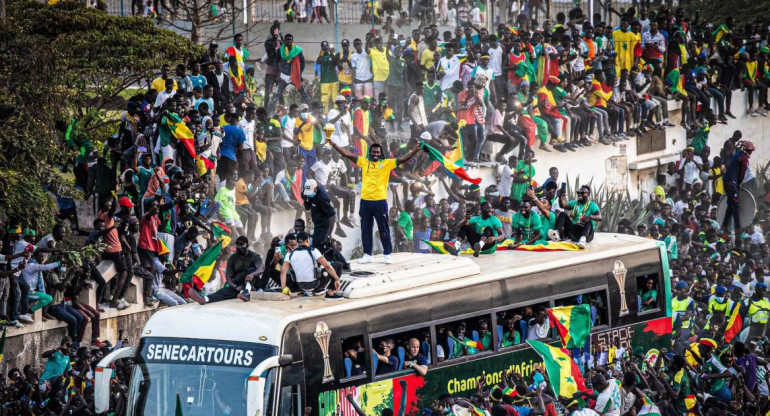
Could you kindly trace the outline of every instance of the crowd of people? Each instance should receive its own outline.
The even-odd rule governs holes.
[[[102,153],[89,141],[74,144],[73,170],[76,184],[93,203],[94,223],[80,225],[74,197],[51,189],[59,205],[58,222],[51,230],[33,230],[23,217],[4,221],[0,241],[0,323],[18,329],[39,319],[66,322],[67,334],[57,349],[44,352],[45,368],[40,377],[34,366],[10,370],[0,386],[4,414],[91,414],[95,363],[113,347],[100,339],[99,320],[104,310],[131,308],[125,296],[135,276],[140,279],[141,300],[149,307],[250,299],[253,293],[272,291],[288,296],[323,296],[328,300],[340,300],[340,275],[351,269],[340,239],[360,230],[364,264],[381,248],[386,264],[394,252],[471,252],[478,257],[493,252],[505,240],[514,246],[568,240],[585,249],[599,229],[662,240],[667,248],[675,296],[674,343],[655,363],[644,363],[632,345],[608,358],[600,350],[585,374],[594,391],[576,402],[555,397],[542,370],[531,381],[513,373],[503,386],[480,386],[478,394],[466,399],[444,397],[424,414],[471,406],[490,414],[609,414],[763,414],[768,410],[764,330],[770,309],[764,277],[770,274],[770,247],[764,242],[770,216],[763,198],[754,221],[739,218],[739,189],[753,178],[749,163],[754,146],[737,131],[712,156],[709,127],[729,120],[733,90],[748,90],[748,117],[767,116],[768,32],[760,23],[738,27],[730,18],[716,28],[662,7],[656,10],[625,10],[614,28],[595,16],[592,25],[578,8],[540,25],[524,15],[490,33],[469,23],[441,35],[434,24],[400,35],[387,19],[384,28],[341,43],[339,52],[325,40],[310,72],[301,46],[275,21],[264,44],[265,78],[261,87],[242,34],[222,53],[215,41],[197,61],[160,68],[162,73],[128,101],[117,132],[105,142]],[[688,144],[679,161],[660,167],[643,219],[623,219],[616,230],[607,230],[590,186],[581,186],[570,201],[559,167],[549,167],[545,181],[536,182],[535,157],[542,152],[577,152],[675,126],[666,108],[670,99],[681,101]],[[216,257],[211,278],[201,285],[179,277],[224,236],[233,243]],[[433,149],[450,161],[496,167],[495,183],[470,183],[435,160]],[[746,322],[743,334],[726,342],[724,328],[735,310]],[[296,219],[292,230],[275,230],[271,223],[276,211],[293,212]],[[124,359],[118,371],[118,385],[130,377],[132,362]],[[107,282],[98,265],[104,260],[112,262],[116,276]],[[123,412],[125,388],[116,390],[112,410]],[[715,207],[725,195],[728,214],[718,223]],[[95,288],[96,305],[82,301]],[[319,88],[302,79],[314,73]],[[313,3],[312,16],[325,16]],[[420,359],[414,370],[424,374]]]

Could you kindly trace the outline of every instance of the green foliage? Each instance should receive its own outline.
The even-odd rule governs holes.
[[[768,8],[766,2],[753,0],[695,0],[683,5],[687,16],[694,16],[696,9],[700,11],[699,22],[712,22],[715,28],[726,21],[724,20],[730,16],[734,17],[737,25],[742,25],[748,23],[752,24],[758,21],[763,22],[770,20],[770,8]]]
[[[55,172],[55,167],[71,159],[78,149],[67,149],[64,144],[64,132],[72,117],[80,119],[73,138],[79,143],[103,140],[114,132],[125,100],[120,94],[128,88],[135,88],[145,79],[152,79],[156,70],[164,63],[174,64],[187,61],[199,55],[202,50],[188,40],[167,30],[157,28],[147,19],[114,17],[75,1],[64,1],[52,6],[26,0],[9,0],[7,4],[7,24],[0,28],[0,62],[0,140],[0,197],[0,222],[13,218],[33,228],[47,228],[53,221],[53,203],[43,190],[42,185],[51,185],[55,190],[67,185],[67,181]]]

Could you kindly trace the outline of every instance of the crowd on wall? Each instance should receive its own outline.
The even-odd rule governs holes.
[[[643,364],[633,346],[596,358],[585,376],[595,392],[576,402],[560,402],[541,371],[531,381],[513,373],[505,386],[483,386],[469,399],[443,397],[426,415],[467,406],[491,414],[684,414],[763,414],[768,411],[764,329],[769,308],[764,277],[770,273],[770,249],[764,240],[770,219],[764,196],[754,221],[740,220],[739,187],[754,180],[749,160],[755,146],[738,131],[729,138],[710,138],[710,127],[736,117],[767,116],[768,30],[760,23],[738,27],[730,18],[716,27],[663,7],[638,13],[632,8],[620,14],[619,27],[608,26],[596,15],[591,24],[579,8],[540,24],[524,15],[491,33],[470,23],[441,34],[434,25],[398,35],[391,25],[341,42],[339,52],[325,40],[313,64],[297,41],[275,22],[264,42],[264,80],[257,80],[254,59],[240,34],[223,53],[215,41],[197,61],[162,66],[160,75],[128,100],[118,131],[101,146],[84,141],[71,162],[76,184],[92,204],[94,222],[80,225],[74,197],[51,188],[58,205],[58,222],[49,230],[32,230],[23,217],[4,221],[0,243],[0,318],[6,326],[20,328],[39,319],[65,322],[67,335],[56,349],[43,353],[44,368],[11,369],[0,383],[1,414],[90,414],[93,408],[93,369],[113,345],[100,339],[99,319],[107,309],[127,309],[141,300],[148,307],[249,299],[255,292],[281,292],[286,296],[317,296],[339,301],[340,276],[351,269],[339,238],[361,231],[363,264],[381,247],[387,264],[393,252],[469,251],[481,259],[507,239],[515,246],[568,240],[585,249],[599,229],[663,240],[669,253],[675,321],[673,346],[656,363]],[[642,219],[623,219],[613,231],[602,227],[603,217],[588,185],[569,195],[561,177],[569,167],[559,165],[537,173],[536,157],[544,152],[583,152],[668,128],[686,128],[689,143],[679,161],[660,168]],[[217,245],[228,245],[211,260],[213,272],[204,283],[184,279],[185,272]],[[134,366],[130,359],[118,364],[112,411],[125,411],[125,384]],[[496,166],[496,182],[480,184],[455,168],[463,164]],[[747,324],[742,337],[724,342],[725,317],[737,309]],[[295,212],[293,229],[279,231],[270,226],[274,212]],[[731,114],[732,91],[748,90],[748,114]],[[670,100],[682,102],[681,127],[668,118]],[[725,195],[728,214],[718,223],[715,206]],[[116,276],[106,280],[98,264],[110,261]],[[128,296],[137,276],[136,296]],[[93,288],[97,302],[86,301]]]

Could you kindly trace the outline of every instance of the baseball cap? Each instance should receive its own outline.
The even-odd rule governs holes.
[[[725,287],[720,285],[716,287],[715,292],[718,295],[723,295],[726,293],[726,289]]]
[[[303,189],[303,195],[308,196],[315,193],[317,188],[317,184],[316,180],[312,179],[308,179],[305,183]]]
[[[134,207],[134,205],[131,200],[127,197],[121,197],[119,200],[119,205],[125,207],[130,207],[128,208]]]
[[[342,95],[338,95],[335,100],[335,103],[340,102],[347,102],[347,99]]]
[[[298,108],[298,110],[301,112],[310,110],[309,109],[309,107],[306,103],[302,103]]]
[[[687,283],[683,281],[678,281],[676,285],[676,289],[686,289],[687,287]]]
[[[430,141],[432,138],[431,134],[429,132],[425,131],[422,134],[421,132],[420,138],[421,140]]]

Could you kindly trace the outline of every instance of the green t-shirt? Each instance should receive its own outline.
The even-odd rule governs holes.
[[[723,373],[726,369],[718,359],[713,355],[709,360],[705,362],[704,369],[707,374],[719,374]],[[709,381],[709,389],[710,393],[714,394],[720,391],[727,383],[727,379],[723,378],[714,378]]]
[[[511,192],[510,197],[515,200],[520,201],[525,194],[531,180],[535,175],[535,169],[533,165],[528,165],[524,160],[520,160],[516,166],[515,173],[523,170],[524,171],[523,175],[527,182],[518,183],[514,182],[511,186]]]
[[[555,224],[557,215],[551,211],[549,217],[547,217],[541,213],[540,216],[541,225],[540,232],[540,241],[545,242],[548,238],[548,231],[556,228]]]
[[[664,239],[664,243],[665,242],[670,259],[678,259],[678,242],[676,237],[670,235]]]
[[[386,85],[396,87],[405,87],[405,75],[406,63],[404,59],[389,55],[388,59],[389,61],[389,70],[388,77],[386,80]]]
[[[413,240],[413,224],[412,220],[410,216],[406,211],[402,211],[399,216],[397,223],[403,230],[406,238],[409,240]]]
[[[140,197],[144,198],[143,197],[148,187],[149,181],[153,174],[153,168],[148,169],[143,167],[144,166],[139,166],[137,176],[137,185],[138,183]]]
[[[521,214],[521,212],[517,212],[513,215],[512,222],[513,231],[518,230],[521,235],[521,242],[525,242],[533,238],[536,231],[540,231],[542,227],[540,216],[535,213],[530,211],[528,218]]]
[[[336,66],[333,61],[333,55],[329,53],[326,53],[318,57],[318,62],[320,66],[320,83],[329,83],[338,82],[337,70]]]
[[[521,336],[519,332],[515,330],[509,332],[503,332],[502,347],[507,347],[515,345],[521,343]]]
[[[228,220],[240,220],[239,216],[235,209],[235,189],[229,189],[224,186],[217,192],[215,197],[215,201],[220,203],[219,213],[223,219]]]
[[[485,219],[480,215],[471,218],[467,223],[475,226],[476,230],[479,234],[483,234],[483,230],[488,227],[492,228],[494,236],[498,236],[498,230],[502,228],[502,223],[497,217],[490,215],[490,217]]]
[[[642,293],[641,298],[643,304],[647,301],[651,299],[657,299],[657,292],[655,289],[651,289]],[[652,304],[642,306],[641,309],[643,311],[651,310],[656,308],[657,306],[655,302],[651,303]]]
[[[441,99],[442,91],[439,84],[435,83],[431,88],[426,81],[423,85],[424,85],[423,101],[426,113],[430,113],[431,110],[439,103]]]
[[[687,408],[685,404],[685,398],[691,394],[689,379],[684,369],[682,369],[674,375],[672,386],[672,389],[677,393],[677,397],[676,408],[678,412],[687,413]]]
[[[573,224],[577,224],[583,216],[589,216],[598,215],[600,212],[598,205],[593,201],[589,201],[585,204],[581,204],[574,200],[568,202],[569,207],[573,215],[571,220]],[[592,224],[595,231],[596,225],[592,219]]]

